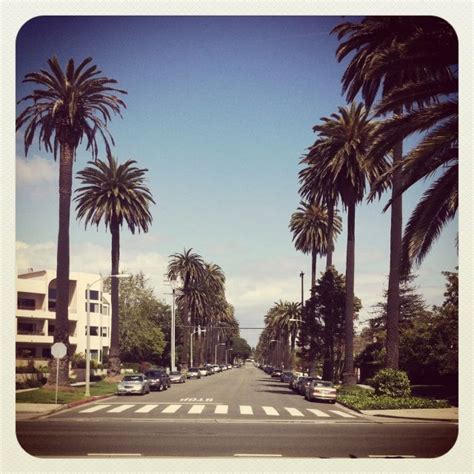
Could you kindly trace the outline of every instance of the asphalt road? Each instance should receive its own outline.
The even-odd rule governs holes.
[[[424,458],[436,457],[448,452],[455,442],[458,428],[456,423],[407,421],[370,417],[353,412],[338,404],[310,402],[288,389],[287,385],[271,378],[255,367],[247,366],[173,386],[165,392],[153,392],[144,396],[113,397],[90,404],[63,411],[40,419],[17,422],[17,438],[24,450],[34,456],[81,456],[96,457],[129,455],[136,456],[227,457],[266,456],[330,458],[348,458],[396,456]]]

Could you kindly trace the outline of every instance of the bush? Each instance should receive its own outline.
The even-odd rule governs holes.
[[[409,397],[411,393],[410,382],[406,372],[393,369],[382,369],[374,376],[373,383],[376,395],[387,395],[393,397]]]
[[[17,366],[16,369],[16,373],[19,374],[32,374],[39,373],[39,371],[33,366]]]
[[[123,363],[122,365],[124,369],[132,369],[133,371],[138,373],[139,371],[139,365],[138,363],[126,362],[127,363]]]
[[[32,379],[27,379],[27,380],[20,382],[16,382],[16,390],[18,390],[30,388],[37,388],[42,386],[43,385],[41,381]]]

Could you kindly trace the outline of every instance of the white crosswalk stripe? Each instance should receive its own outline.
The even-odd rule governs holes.
[[[135,406],[136,405],[132,405],[124,404],[126,405],[121,405],[112,409],[107,411],[107,413],[120,413],[126,410]]]
[[[228,405],[216,405],[214,413],[217,414],[227,414],[228,412]]]
[[[188,414],[201,414],[205,407],[205,405],[193,405],[189,411],[188,410]]]
[[[262,408],[265,412],[266,415],[273,416],[280,416],[278,412],[275,408],[267,406],[262,406]]]
[[[310,412],[314,414],[319,417],[330,417],[330,415],[320,410],[314,409],[306,409]]]
[[[295,408],[290,408],[284,407],[292,417],[293,416],[303,417],[305,415],[302,412]]]
[[[173,413],[177,412],[182,405],[176,405],[172,404],[165,408],[161,413]]]
[[[135,409],[135,413],[147,413],[151,412],[154,408],[158,407],[158,404],[151,404],[149,405],[145,405],[142,407],[136,410]]]
[[[345,412],[336,410],[330,410],[330,412],[334,413],[342,417],[349,418],[354,418],[354,415],[349,414]]]
[[[240,414],[245,415],[253,415],[253,410],[251,406],[244,405],[240,405]]]
[[[112,406],[110,405],[97,405],[90,408],[82,410],[78,413],[92,413],[103,409]]]

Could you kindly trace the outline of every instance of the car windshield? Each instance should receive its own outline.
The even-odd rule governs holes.
[[[159,377],[163,374],[159,371],[148,371],[147,373],[146,371],[146,376],[149,377]]]
[[[333,383],[328,381],[315,381],[314,384],[314,386],[323,387],[333,387]]]
[[[194,372],[198,371],[198,368],[191,368],[187,371],[190,372]]]
[[[173,371],[169,374],[172,375],[179,375],[177,376],[181,375],[181,373],[177,371]]]
[[[127,375],[129,376],[125,376],[123,380],[125,382],[137,381],[141,381],[143,380],[143,376],[141,375]]]

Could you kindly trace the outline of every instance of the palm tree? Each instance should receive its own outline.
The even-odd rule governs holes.
[[[353,325],[354,303],[354,272],[355,250],[355,214],[356,206],[364,197],[367,181],[371,181],[383,171],[382,163],[375,163],[372,168],[368,166],[367,154],[377,126],[369,120],[368,113],[361,104],[352,103],[349,107],[339,107],[338,112],[328,117],[322,117],[323,124],[313,127],[319,134],[319,138],[314,145],[315,151],[322,159],[320,163],[321,171],[321,177],[332,183],[348,213],[348,221],[346,263],[345,337],[344,384],[355,384],[353,365]]]
[[[168,279],[173,280],[181,279],[182,284],[177,301],[178,307],[183,316],[184,326],[184,338],[181,365],[187,364],[189,353],[189,340],[192,327],[194,327],[200,315],[204,314],[205,302],[205,294],[201,286],[205,275],[205,267],[204,262],[201,256],[192,252],[192,248],[188,250],[184,249],[183,254],[177,253],[170,256],[171,259],[168,266]]]
[[[433,17],[390,17],[375,16],[366,18],[360,23],[343,23],[334,28],[333,32],[338,34],[338,39],[346,38],[338,47],[336,55],[339,62],[349,54],[354,53],[342,77],[343,91],[347,93],[347,100],[352,101],[360,91],[367,108],[371,107],[380,89],[383,97],[407,83],[414,83],[435,73],[438,78],[449,76],[449,72],[427,63],[419,64],[419,48],[411,48],[407,55],[406,44],[415,42],[419,44],[420,35],[425,40],[424,49],[430,51],[432,60],[439,52],[432,42],[427,43],[422,31],[430,31],[442,22],[446,24],[443,20]],[[393,167],[389,183],[392,187],[390,245],[390,266],[388,292],[386,367],[398,369],[399,323],[399,290],[401,274],[402,244],[402,182],[401,165],[403,157],[403,138],[392,144],[393,156]],[[391,112],[397,117],[403,113],[403,103],[398,103],[392,107],[386,108],[385,112]]]
[[[310,203],[300,202],[300,206],[295,213],[292,214],[289,227],[293,234],[293,240],[295,244],[295,248],[305,253],[311,253],[312,259],[311,291],[313,291],[316,281],[316,269],[317,255],[324,255],[328,249],[328,229],[329,221],[327,209],[315,203]],[[333,213],[333,226],[332,235],[333,237],[341,232],[342,227],[341,218]]]
[[[119,165],[116,159],[109,154],[106,161],[98,160],[87,163],[91,165],[76,173],[82,185],[76,191],[77,195],[74,199],[77,203],[76,208],[78,219],[84,219],[85,227],[92,225],[98,226],[102,221],[111,233],[111,275],[119,274],[120,246],[120,229],[125,223],[133,235],[137,231],[147,232],[152,221],[152,217],[149,208],[150,204],[155,203],[150,191],[145,185],[145,173],[149,170],[137,168],[133,159]],[[116,278],[112,278],[111,285],[112,318],[111,331],[111,341],[108,366],[108,375],[112,376],[119,375],[121,366],[119,332],[119,283]]]
[[[72,351],[69,341],[68,314],[69,288],[69,228],[73,162],[78,147],[84,138],[94,159],[98,155],[97,134],[104,142],[107,153],[110,153],[110,143],[114,144],[113,138],[106,128],[112,113],[120,115],[121,107],[125,107],[124,102],[114,94],[127,94],[122,90],[117,89],[113,86],[117,81],[98,75],[102,73],[95,65],[89,66],[92,58],[84,59],[76,69],[73,59],[69,60],[66,69],[62,70],[57,58],[48,59],[50,71],[44,70],[26,74],[23,82],[36,84],[40,87],[17,102],[34,101],[18,115],[16,122],[16,131],[26,126],[24,137],[25,157],[36,135],[40,145],[44,146],[47,152],[52,152],[55,161],[59,152],[59,224],[57,254],[57,294],[54,342],[63,342],[67,347],[67,355],[60,363],[59,384],[68,384],[69,362]],[[56,359],[51,359],[50,376],[49,383],[54,383],[55,365]]]

